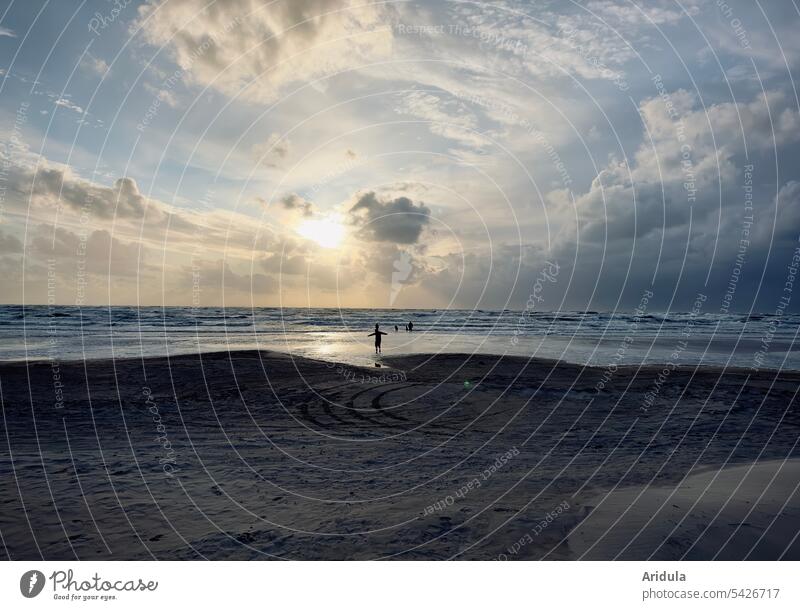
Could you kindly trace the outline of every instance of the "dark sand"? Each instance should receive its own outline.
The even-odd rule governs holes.
[[[680,559],[800,559],[799,439],[800,423],[796,399],[800,373],[787,373],[680,369],[672,372],[644,411],[645,394],[654,391],[658,369],[618,369],[600,393],[595,389],[606,371],[541,360],[458,355],[418,356],[383,361],[393,368],[356,369],[260,351],[135,360],[61,363],[64,408],[57,408],[51,364],[0,364],[3,415],[0,442],[0,528],[5,558],[16,559],[412,559]],[[361,379],[361,375],[400,375],[405,379]]]

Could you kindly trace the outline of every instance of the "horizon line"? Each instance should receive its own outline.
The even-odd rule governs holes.
[[[517,309],[511,308],[468,308],[434,307],[425,308],[415,307],[404,308],[384,307],[344,307],[322,306],[282,306],[266,305],[262,306],[242,305],[205,305],[201,306],[185,305],[141,304],[87,305],[35,303],[0,303],[0,307],[42,307],[83,309],[92,308],[140,308],[181,309],[254,309],[327,309],[339,311],[344,310],[387,311],[464,311],[499,312],[507,311],[518,312],[525,312],[526,308]],[[633,313],[636,309],[605,309],[601,308],[588,310],[570,309],[558,310],[536,309],[530,311],[538,313],[581,313],[585,314],[614,313]],[[757,315],[774,316],[776,312],[762,311],[732,311],[724,314],[714,311],[720,315]],[[653,310],[646,313],[641,317],[652,314],[683,313],[691,313],[691,310]]]

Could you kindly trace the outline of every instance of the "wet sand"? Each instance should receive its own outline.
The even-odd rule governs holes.
[[[585,368],[553,361],[452,354],[384,359],[382,368],[363,368],[295,358],[272,352],[245,351],[180,357],[63,363],[0,364],[3,418],[0,422],[0,532],[6,558],[15,559],[521,559],[800,559],[800,501],[797,497],[800,424],[796,401],[800,373],[680,368],[659,382],[659,368]]]

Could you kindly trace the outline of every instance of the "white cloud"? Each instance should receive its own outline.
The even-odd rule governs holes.
[[[160,101],[172,108],[177,108],[181,105],[179,99],[175,92],[169,89],[161,88],[148,83],[144,83],[144,89]]]
[[[105,60],[91,56],[87,54],[82,63],[82,67],[101,76],[105,77],[109,70],[109,66]]]
[[[83,114],[84,110],[79,106],[66,98],[62,97],[55,100],[55,105],[66,108],[75,112],[79,114]]]
[[[203,0],[187,0],[183,2],[156,3],[152,1],[140,7],[138,25],[142,25],[145,40],[154,45],[167,47],[178,65],[197,83],[211,86],[229,95],[243,94],[249,99],[262,101],[276,99],[283,87],[291,83],[303,83],[340,70],[355,68],[365,62],[387,56],[391,48],[392,35],[383,18],[387,10],[380,5],[366,5],[356,0],[295,0],[264,5],[254,0],[233,0],[209,4]]]
[[[646,25],[670,25],[678,22],[688,15],[697,15],[700,9],[691,2],[687,2],[681,7],[674,2],[652,1],[648,3],[635,4],[629,3],[621,4],[612,0],[594,0],[585,4],[588,10],[613,24],[623,26]]]

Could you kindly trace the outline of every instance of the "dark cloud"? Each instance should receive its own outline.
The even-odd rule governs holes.
[[[735,276],[736,290],[730,306],[732,310],[746,310],[754,303],[768,310],[774,309],[768,279],[780,277],[796,246],[800,219],[800,186],[790,180],[776,194],[776,174],[768,158],[777,150],[782,154],[799,140],[798,115],[788,96],[773,91],[739,104],[718,104],[703,110],[694,96],[681,90],[669,94],[677,115],[669,116],[663,99],[647,99],[639,105],[649,136],[625,162],[611,160],[598,174],[586,192],[577,194],[573,205],[560,205],[559,233],[551,254],[565,269],[556,290],[566,292],[568,309],[633,308],[645,288],[654,290],[653,308],[689,309],[697,293],[703,292],[719,311],[721,298]],[[752,206],[746,207],[746,189],[752,189]],[[770,128],[770,115],[774,118],[775,132]]]
[[[0,254],[16,254],[22,252],[22,244],[19,239],[12,235],[7,235],[4,233],[0,233]]]
[[[142,218],[148,213],[148,220],[155,222],[162,222],[171,214],[160,205],[147,206],[150,202],[139,190],[135,180],[128,177],[119,178],[109,187],[81,179],[66,168],[50,166],[43,166],[34,171],[30,166],[13,166],[9,176],[10,189],[14,191],[20,204],[25,205],[27,201],[35,205],[51,206],[64,205],[73,211],[104,219],[119,218]]]
[[[263,259],[261,262],[262,267],[268,272],[277,274],[300,275],[305,275],[308,271],[308,259],[303,255],[291,255],[271,254]]]
[[[308,217],[312,216],[314,213],[314,208],[313,204],[295,193],[290,193],[281,198],[280,202],[284,208],[288,210],[299,211],[303,216]]]
[[[221,259],[211,260],[196,261],[194,267],[184,266],[177,273],[175,280],[185,294],[194,290],[200,299],[198,306],[205,306],[225,301],[225,296],[242,295],[249,295],[253,297],[275,292],[276,286],[275,280],[272,276],[247,270],[236,270],[227,262]]]
[[[769,235],[758,235],[764,240],[769,239],[784,245],[788,244],[794,247],[797,242],[798,234],[800,234],[800,182],[793,180],[784,185],[779,192],[776,199],[774,234],[771,234],[773,228],[766,223],[759,227],[761,234],[766,233]]]
[[[44,260],[52,258],[57,260],[62,269],[72,271],[80,266],[88,272],[99,275],[109,275],[117,277],[134,277],[152,268],[145,263],[143,251],[138,243],[124,242],[114,237],[106,230],[95,230],[88,234],[85,245],[85,255],[78,254],[82,251],[80,235],[60,227],[53,231],[51,227],[42,225],[37,230],[31,242],[31,252]]]
[[[430,222],[430,210],[422,203],[415,205],[408,197],[400,197],[384,201],[380,200],[374,192],[370,191],[358,195],[356,201],[348,210],[348,214],[351,224],[360,227],[358,234],[361,238],[370,241],[378,241],[402,244],[412,244],[417,242],[424,227]]]
[[[226,225],[210,223],[208,217],[188,210],[177,210],[157,199],[149,198],[141,193],[135,180],[129,177],[119,178],[110,186],[83,179],[67,167],[54,164],[44,157],[38,156],[34,161],[26,161],[22,164],[12,164],[7,171],[7,195],[5,202],[8,209],[24,215],[32,214],[37,217],[48,217],[56,211],[69,217],[63,220],[67,224],[71,221],[94,227],[109,226],[112,222],[122,234],[133,227],[136,235],[140,233],[142,224],[147,227],[147,236],[153,239],[164,239],[168,234],[170,242],[185,241],[195,243],[199,235],[203,234],[233,243],[235,236]]]

